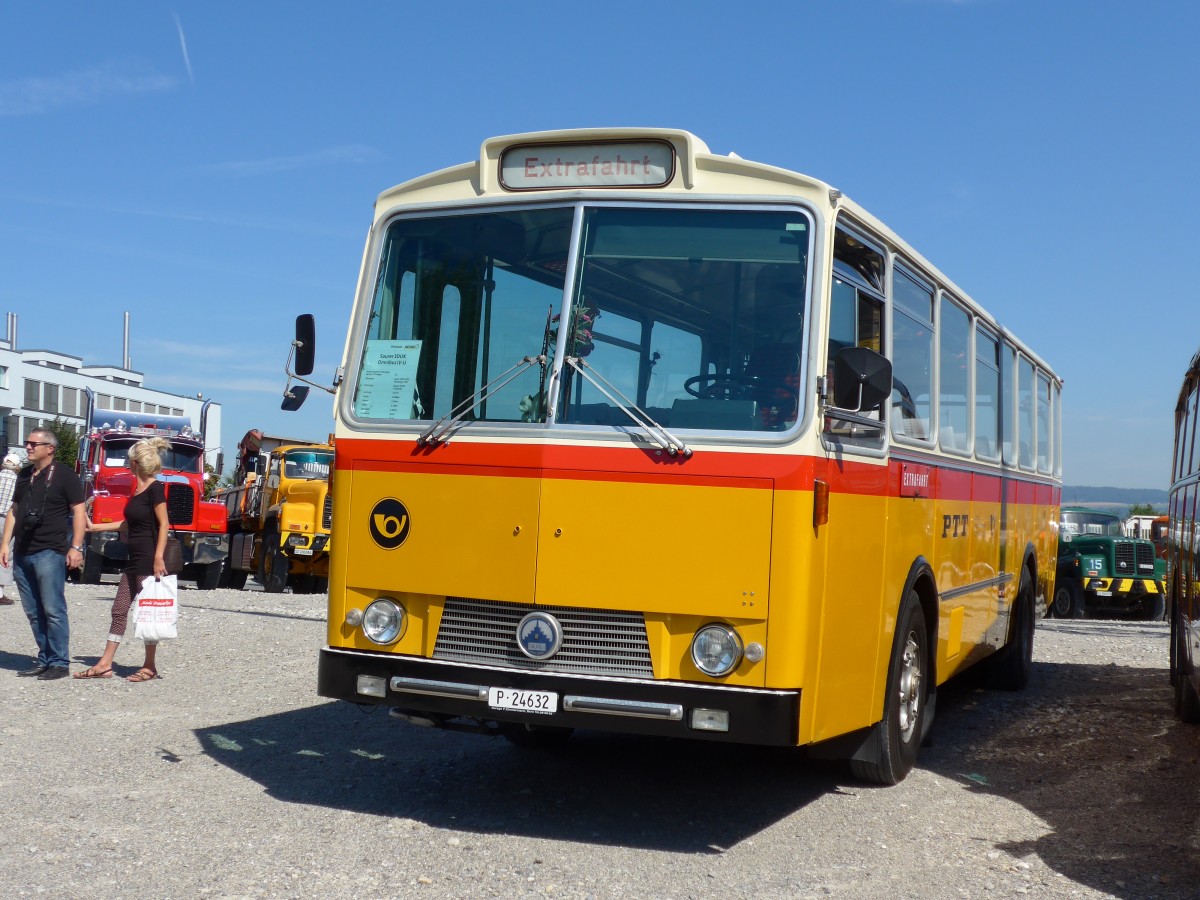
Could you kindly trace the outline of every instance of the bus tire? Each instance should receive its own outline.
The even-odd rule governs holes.
[[[924,735],[931,674],[929,639],[924,612],[916,592],[911,589],[906,595],[900,611],[890,659],[882,720],[876,724],[872,752],[868,758],[853,758],[850,762],[851,771],[857,779],[878,784],[893,785],[902,781],[915,765],[918,749]]]
[[[1066,580],[1062,582],[1056,583],[1054,597],[1051,609],[1055,617],[1062,618],[1082,617],[1084,605],[1082,591],[1078,583],[1072,580]]]
[[[500,723],[500,732],[509,741],[515,745],[525,749],[552,749],[562,746],[570,738],[573,728],[550,726],[543,726],[521,723]]]
[[[1172,678],[1175,688],[1175,712],[1180,721],[1191,724],[1200,723],[1200,699],[1192,683],[1187,659],[1185,634],[1181,616],[1176,615],[1173,652],[1171,657],[1172,669]]]
[[[1035,622],[1033,608],[1032,584],[1028,569],[1023,568],[1019,591],[1014,603],[1010,629],[1007,642],[994,656],[990,673],[992,686],[1002,690],[1021,690],[1027,685],[1032,671],[1032,656]]]

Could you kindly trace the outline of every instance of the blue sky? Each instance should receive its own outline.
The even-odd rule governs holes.
[[[220,400],[226,449],[248,428],[317,439],[332,430],[331,404],[315,392],[299,415],[278,411],[292,318],[299,311],[318,315],[318,375],[330,376],[338,363],[373,200],[381,190],[424,172],[477,158],[480,142],[492,135],[565,127],[640,125],[686,128],[717,151],[795,169],[831,183],[881,217],[1052,364],[1064,379],[1065,483],[1163,489],[1168,483],[1174,403],[1182,373],[1200,344],[1194,214],[1200,206],[1196,65],[1200,7],[1184,3],[1087,0],[894,0],[623,4],[143,2],[25,4],[0,3],[0,306],[20,316],[20,346],[61,350],[95,364],[121,363],[123,311],[131,312],[131,358],[150,387]]]

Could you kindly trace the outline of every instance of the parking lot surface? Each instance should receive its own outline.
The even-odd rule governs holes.
[[[242,897],[841,897],[848,898],[1073,897],[1200,897],[1198,849],[1200,730],[1174,722],[1167,679],[1167,626],[1162,623],[1050,620],[1037,627],[1034,682],[1026,692],[1006,695],[966,681],[941,690],[932,742],[907,780],[892,789],[858,785],[841,765],[805,759],[804,753],[583,733],[553,752],[522,750],[501,739],[423,729],[315,696],[316,658],[324,637],[324,596],[198,590],[183,586],[180,640],[161,646],[159,680],[135,685],[122,679],[42,682],[14,675],[31,662],[32,638],[20,607],[0,607],[0,889],[3,896]],[[94,661],[103,647],[114,584],[68,586],[74,671]],[[117,674],[133,674],[142,657],[132,641],[117,654]]]

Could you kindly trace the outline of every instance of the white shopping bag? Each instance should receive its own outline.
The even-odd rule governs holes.
[[[175,575],[168,575],[161,578],[148,577],[144,579],[141,590],[136,598],[135,629],[135,638],[149,642],[157,642],[177,638],[178,596],[177,579]]]

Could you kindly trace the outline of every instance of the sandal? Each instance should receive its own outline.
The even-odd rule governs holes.
[[[130,682],[137,683],[144,682],[155,679],[159,677],[156,670],[143,667],[133,674],[129,676],[126,680]]]
[[[112,677],[113,673],[111,668],[103,671],[97,671],[94,665],[85,670],[80,672],[74,673],[73,679],[95,679]]]

